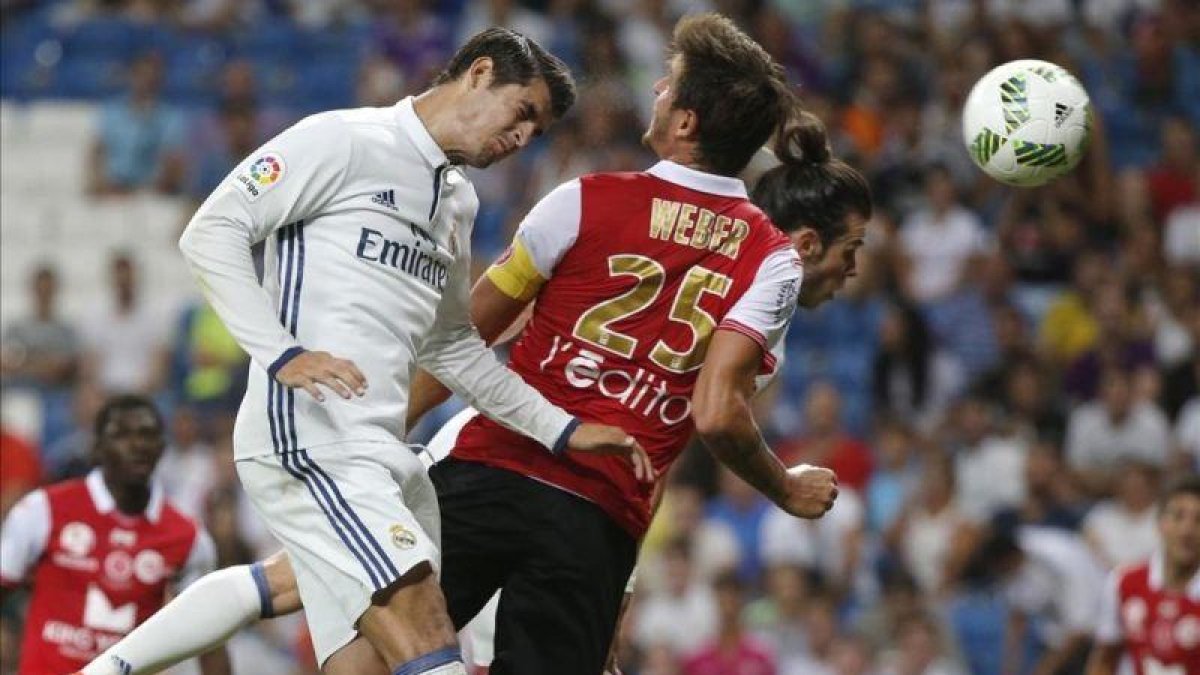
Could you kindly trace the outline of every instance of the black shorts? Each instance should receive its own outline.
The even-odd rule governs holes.
[[[476,463],[447,458],[429,471],[438,493],[442,524],[442,565],[441,582],[452,621],[459,630],[476,615],[498,589],[503,589],[498,609],[494,658],[489,675],[600,675],[603,670],[627,581],[636,561],[637,541],[592,502],[513,472]]]

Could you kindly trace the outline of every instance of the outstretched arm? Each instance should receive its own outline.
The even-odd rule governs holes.
[[[486,344],[491,346],[519,319],[531,300],[512,297],[500,290],[486,274],[476,282],[471,292],[470,307],[471,320]],[[412,429],[426,413],[447,400],[452,392],[425,370],[419,370],[411,385],[406,428]]]

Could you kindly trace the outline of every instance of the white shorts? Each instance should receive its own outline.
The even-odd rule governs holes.
[[[429,561],[436,572],[440,567],[440,525],[437,497],[424,464],[409,447],[401,444],[361,443],[323,446],[309,450],[237,460],[239,478],[264,522],[289,553],[319,664],[357,636],[356,624],[377,591],[384,589],[418,564]]]

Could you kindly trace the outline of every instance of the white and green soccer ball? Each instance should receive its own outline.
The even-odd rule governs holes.
[[[1073,169],[1086,151],[1091,131],[1089,96],[1077,79],[1064,69],[1052,63],[1038,60],[1019,60],[1003,64],[990,71],[974,85],[965,103],[962,119],[964,138],[969,153],[975,163],[992,178],[1010,185],[1028,187],[1043,185]]]

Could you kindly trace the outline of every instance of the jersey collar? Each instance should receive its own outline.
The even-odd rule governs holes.
[[[433,138],[424,124],[415,112],[413,97],[409,96],[399,101],[395,106],[397,120],[400,126],[412,140],[418,150],[432,168],[441,167],[448,162],[446,155]]]
[[[668,160],[662,160],[647,170],[649,174],[670,182],[698,191],[728,197],[747,198],[746,186],[740,178],[725,176],[699,171]]]
[[[108,514],[116,509],[115,500],[104,481],[101,470],[97,468],[92,470],[86,477],[86,485],[91,498],[98,512],[102,514]],[[161,488],[156,482],[152,484],[149,502],[143,514],[150,522],[157,523],[161,516],[164,499]]]
[[[1163,587],[1165,573],[1163,556],[1161,551],[1156,551],[1151,558],[1149,565],[1148,583],[1151,590],[1159,590]],[[1200,601],[1200,570],[1198,570],[1189,582],[1186,588],[1186,595],[1190,598],[1194,600]]]

